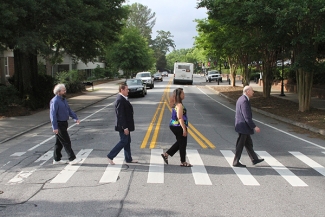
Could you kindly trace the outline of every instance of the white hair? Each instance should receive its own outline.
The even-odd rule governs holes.
[[[250,86],[245,86],[243,89],[243,94],[244,94],[249,90],[253,88]]]
[[[64,88],[65,90],[65,85],[63,84],[58,84],[54,87],[53,92],[56,96],[58,93],[59,92]]]

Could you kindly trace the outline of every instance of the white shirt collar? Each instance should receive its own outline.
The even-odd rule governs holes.
[[[127,101],[128,99],[129,98],[123,95],[124,94],[119,93],[119,94],[125,98]]]

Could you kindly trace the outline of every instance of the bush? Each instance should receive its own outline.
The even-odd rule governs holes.
[[[250,80],[254,80],[255,82],[256,79],[260,79],[260,72],[254,72],[250,74]]]
[[[75,70],[71,70],[69,71],[68,71],[57,73],[56,78],[55,76],[56,82],[54,83],[61,83],[65,84],[68,93],[77,93],[82,91],[85,90],[85,86],[81,83],[85,80],[86,80],[86,76],[84,72],[82,72]]]
[[[93,76],[97,79],[108,77],[106,75],[106,72],[104,68],[100,68],[100,67],[98,64],[97,66],[93,71]]]
[[[10,86],[0,86],[0,102],[1,100],[0,107],[0,112],[4,112],[8,111],[9,107],[15,105],[19,105],[22,103],[20,97],[19,98],[19,93],[16,88],[12,85],[8,85]]]

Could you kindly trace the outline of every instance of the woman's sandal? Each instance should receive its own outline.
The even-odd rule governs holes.
[[[191,163],[184,162],[179,165],[182,167],[192,167],[194,165],[189,164]]]
[[[162,157],[165,163],[168,164],[168,158],[165,154],[161,154]]]

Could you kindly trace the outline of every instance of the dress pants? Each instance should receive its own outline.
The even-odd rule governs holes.
[[[54,148],[54,160],[56,161],[60,161],[62,157],[61,151],[64,146],[64,148],[68,156],[69,161],[73,161],[76,157],[72,149],[71,144],[70,138],[67,130],[68,126],[68,122],[66,121],[62,122],[58,122],[58,134],[56,134],[56,142]]]
[[[183,135],[183,130],[181,126],[170,126],[171,131],[173,132],[176,137],[176,141],[170,148],[166,153],[171,156],[173,156],[178,150],[180,154],[180,159],[182,163],[185,162],[186,162],[186,155],[187,139],[187,135],[185,138]]]
[[[120,140],[116,145],[109,153],[107,156],[108,158],[112,160],[118,155],[120,151],[124,148],[124,153],[126,163],[127,162],[132,162],[131,151],[130,145],[131,141],[131,137],[130,133],[127,135],[124,134],[124,131],[120,131],[119,130]]]
[[[255,160],[259,159],[258,158],[254,150],[253,149],[253,143],[250,135],[248,134],[243,134],[239,133],[239,136],[237,140],[236,146],[236,150],[234,159],[233,163],[234,165],[238,164],[241,157],[242,152],[244,147],[245,147],[248,154],[251,160],[251,161]]]

